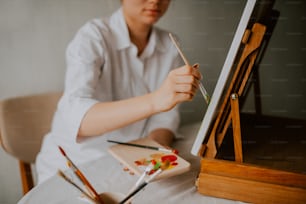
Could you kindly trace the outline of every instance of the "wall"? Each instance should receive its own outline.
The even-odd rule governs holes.
[[[91,18],[108,15],[118,7],[119,1],[107,0],[0,0],[0,99],[15,96],[50,91],[62,90],[65,71],[64,55],[67,44],[78,28]],[[306,119],[306,103],[305,88],[306,78],[305,59],[306,49],[305,24],[306,20],[305,7],[305,1],[300,0],[285,0],[276,2],[275,7],[282,13],[260,68],[260,83],[262,91],[263,111],[268,114]],[[190,61],[200,63],[205,85],[209,93],[212,93],[222,67],[245,1],[241,0],[174,0],[167,14],[158,25],[173,31],[179,35],[183,49]],[[0,204],[14,204],[21,196],[18,167],[17,161],[0,150]],[[199,93],[193,102],[182,104],[183,124],[201,120],[205,113],[207,106]],[[251,93],[243,110],[253,113],[254,107]]]

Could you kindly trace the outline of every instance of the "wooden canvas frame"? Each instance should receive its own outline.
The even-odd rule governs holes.
[[[255,63],[260,55],[262,50],[268,26],[255,21],[250,23],[245,29],[239,45],[240,49],[239,54],[234,56],[236,65],[228,64],[222,72],[216,87],[213,97],[214,102],[210,106],[210,111],[205,116],[194,146],[193,145],[192,153],[201,157],[201,169],[196,184],[198,192],[206,195],[247,202],[256,203],[295,203],[302,204],[306,203],[306,175],[302,173],[288,171],[270,168],[252,164],[243,163],[244,159],[242,148],[240,112],[239,103],[240,97],[245,91],[247,82],[251,76],[251,72],[254,71]],[[230,127],[231,123],[234,149],[234,160],[223,160],[216,156]],[[225,73],[223,77],[222,73]]]
[[[223,67],[221,72],[217,83],[212,96],[211,100],[204,117],[199,131],[191,151],[192,155],[199,155],[200,149],[201,151],[203,141],[204,141],[208,134],[211,126],[215,118],[222,100],[222,95],[228,81],[229,76],[230,76],[235,59],[240,47],[242,39],[251,17],[252,13],[254,10],[257,0],[247,0],[243,13],[235,34]]]

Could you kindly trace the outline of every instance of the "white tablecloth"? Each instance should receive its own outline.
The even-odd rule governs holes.
[[[165,203],[186,204],[184,203],[193,204],[203,203],[214,204],[225,204],[242,203],[238,201],[233,201],[205,196],[197,192],[195,185],[195,181],[200,169],[200,158],[194,156],[190,154],[190,151],[199,128],[200,123],[195,124],[185,125],[180,130],[181,134],[186,138],[177,141],[174,145],[180,152],[180,156],[191,163],[191,169],[189,172],[169,178],[153,182],[148,185],[134,197],[132,203],[135,204]],[[99,192],[118,192],[127,194],[132,186],[134,185],[138,177],[129,174],[129,172],[123,171],[123,166],[115,159],[110,155],[94,161],[90,162],[85,165],[79,167],[94,187]],[[68,183],[58,176],[54,176],[40,185],[35,187],[20,200],[17,204],[52,204],[61,203],[70,204],[86,203],[84,199],[80,199],[81,193]]]

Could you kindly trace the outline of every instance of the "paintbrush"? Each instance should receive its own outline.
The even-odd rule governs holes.
[[[137,181],[135,185],[135,188],[139,186],[147,174],[149,174],[149,173],[154,167],[154,165],[151,161],[150,164],[146,167],[144,171]]]
[[[72,161],[65,152],[60,146],[58,146],[61,153],[66,159],[68,163],[69,167],[71,167],[72,168],[74,172],[87,189],[92,193],[93,193],[94,199],[98,202],[102,204],[103,204],[103,202],[99,195],[96,191],[83,174],[80,170]]]
[[[185,64],[185,65],[190,66],[190,64],[180,48],[178,44],[175,39],[171,33],[169,33],[169,36],[171,40],[175,46],[180,55],[183,60]],[[210,100],[210,97],[204,86],[200,80],[199,83],[199,87],[202,94],[207,104],[209,104]]]
[[[158,169],[155,173],[151,175],[149,179],[141,184],[134,190],[125,198],[118,204],[123,204],[128,201],[136,194],[141,190],[150,182],[159,174],[162,172],[162,169]]]
[[[96,198],[94,198],[86,192],[80,187],[75,183],[67,176],[60,170],[58,170],[58,175],[61,177],[66,181],[76,188],[89,199],[95,203],[99,204],[98,203],[95,199]]]
[[[168,149],[160,147],[156,147],[152,146],[143,145],[131,143],[122,142],[111,140],[107,140],[108,142],[124,145],[136,147],[150,149],[164,152],[178,154],[178,150],[174,149]]]
[[[149,174],[152,169],[153,169],[155,164],[154,163],[152,160],[151,163],[148,165],[143,173],[137,181],[134,186],[130,191],[130,193],[135,191],[137,188],[137,187],[142,188],[145,186],[141,187],[141,185],[148,185],[146,184],[141,183],[145,178],[145,176]],[[161,171],[165,170],[170,166],[170,162],[169,161],[165,161],[159,168],[155,173],[158,171],[160,171],[156,174],[160,174],[161,172]],[[129,201],[133,198],[131,197],[126,201]],[[151,175],[150,177],[151,178],[154,175]],[[155,174],[154,179],[156,176]],[[138,192],[137,190],[136,194]],[[151,180],[153,179],[149,179]]]

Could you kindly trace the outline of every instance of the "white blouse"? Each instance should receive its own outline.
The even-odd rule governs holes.
[[[171,69],[183,66],[175,48],[172,44],[167,32],[157,28],[153,28],[148,44],[142,54],[138,58],[136,46],[131,43],[126,23],[121,8],[109,18],[103,19],[95,19],[87,23],[79,30],[67,49],[66,56],[67,68],[64,93],[59,103],[54,117],[51,131],[45,136],[41,150],[36,160],[36,166],[39,183],[56,173],[58,169],[67,169],[65,160],[58,150],[58,145],[62,146],[73,161],[77,164],[96,159],[106,154],[109,145],[106,140],[109,138],[122,141],[129,141],[143,137],[156,128],[166,128],[176,133],[179,123],[179,117],[178,106],[170,111],[158,114],[125,127],[100,136],[86,138],[81,141],[76,138],[81,121],[88,110],[97,102],[121,100],[145,94],[157,89],[162,83]]]

